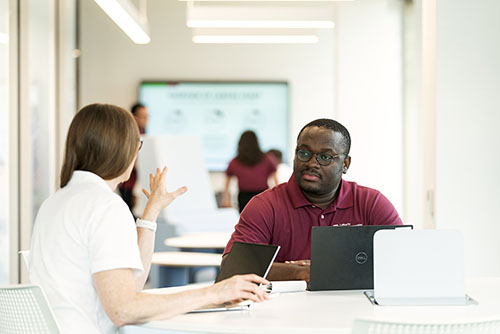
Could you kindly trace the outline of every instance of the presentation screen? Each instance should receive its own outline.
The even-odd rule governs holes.
[[[284,82],[180,82],[142,82],[139,91],[139,100],[146,105],[149,113],[149,118],[146,131],[146,135],[196,135],[200,137],[203,157],[207,167],[211,171],[224,171],[232,158],[236,156],[238,140],[243,131],[252,130],[257,134],[261,148],[264,152],[270,149],[279,149],[283,154],[284,159],[289,156],[288,151],[289,125],[289,99],[288,84]]]

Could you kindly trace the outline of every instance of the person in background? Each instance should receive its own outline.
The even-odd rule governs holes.
[[[137,169],[135,165],[129,179],[123,183],[119,184],[118,189],[120,195],[127,205],[132,213],[135,205],[138,202],[134,193],[134,189],[137,182]],[[141,135],[145,134],[148,120],[148,113],[144,104],[137,103],[132,106],[131,111],[132,115],[133,115],[139,129]]]
[[[268,188],[268,178],[272,177],[274,184],[278,183],[276,175],[276,163],[273,159],[261,151],[255,132],[249,130],[242,133],[238,145],[238,152],[236,157],[230,161],[226,171],[226,178],[225,185],[222,197],[222,207],[231,207],[229,189],[230,181],[232,176],[236,176],[239,190],[238,197],[239,211],[241,212],[252,197],[260,193]]]
[[[304,126],[297,137],[293,173],[288,182],[277,186],[255,197],[245,208],[225,249],[224,255],[230,251],[234,241],[279,245],[281,248],[267,277],[271,280],[309,280],[310,268],[311,231],[313,226],[394,225],[401,225],[402,221],[391,202],[377,190],[361,186],[356,183],[343,180],[341,175],[346,174],[351,163],[350,151],[351,139],[349,132],[342,124],[330,119],[317,119]]]
[[[275,159],[277,165],[277,169],[276,174],[279,185],[280,184],[288,181],[293,171],[291,167],[283,162],[282,156],[282,152],[280,150],[276,149],[272,149],[265,153],[271,156]]]
[[[47,297],[63,333],[116,333],[119,326],[172,317],[208,305],[247,299],[258,302],[268,298],[258,284],[269,284],[266,280],[256,275],[239,275],[205,288],[170,294],[155,294],[141,292],[149,273],[154,244],[157,217],[161,210],[186,191],[186,186],[171,192],[166,191],[165,183],[167,168],[150,175],[149,190],[143,189],[147,202],[142,218],[135,222],[127,206],[114,191],[117,185],[129,178],[142,143],[137,125],[129,112],[117,106],[102,104],[92,104],[83,108],[75,115],[68,132],[60,180],[61,188],[42,203],[35,221],[31,242],[29,269],[31,283],[40,285]]]
[[[139,128],[139,131],[141,135],[145,134],[146,132],[147,125],[148,121],[148,112],[146,106],[141,103],[135,103],[131,108],[131,112]]]

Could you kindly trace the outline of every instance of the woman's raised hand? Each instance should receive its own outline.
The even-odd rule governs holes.
[[[165,183],[167,169],[166,165],[161,172],[158,167],[155,174],[150,174],[150,192],[143,188],[142,191],[148,199],[144,213],[143,218],[148,220],[155,221],[158,215],[162,209],[166,207],[174,200],[179,196],[183,194],[187,191],[187,187],[183,186],[172,192],[168,192],[166,188],[166,181]]]

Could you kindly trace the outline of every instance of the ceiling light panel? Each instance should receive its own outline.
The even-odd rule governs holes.
[[[209,28],[254,28],[299,29],[303,28],[326,29],[330,29],[334,27],[333,14],[333,7],[330,5],[317,6],[305,5],[283,6],[229,5],[225,6],[189,3],[187,7],[187,27],[196,28],[204,27]]]
[[[128,0],[94,0],[114,22],[120,27],[135,44],[146,44],[150,42],[149,34],[146,19],[141,16],[137,8]]]
[[[195,1],[198,2],[207,2],[205,3],[212,2],[244,2],[248,3],[255,2],[264,2],[268,3],[273,2],[285,2],[290,3],[294,2],[299,3],[308,3],[315,2],[319,3],[338,2],[344,2],[355,1],[353,0],[271,0],[273,1],[267,0],[194,0]],[[179,0],[179,1],[184,2],[193,2],[193,1],[193,0]]]
[[[316,31],[311,29],[278,30],[274,29],[231,29],[209,28],[197,28],[193,30],[193,37],[192,39],[194,43],[223,43],[248,44],[252,43],[265,44],[310,44],[317,43],[319,39],[316,35]]]
[[[202,43],[225,44],[313,44],[318,42],[318,37],[314,35],[239,35],[194,35],[192,38],[193,42],[198,44]]]

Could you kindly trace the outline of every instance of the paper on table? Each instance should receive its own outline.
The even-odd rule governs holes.
[[[305,291],[307,287],[307,285],[306,281],[302,280],[294,280],[292,281],[272,281],[269,285],[265,286],[267,292],[273,293],[282,292],[296,292]]]

